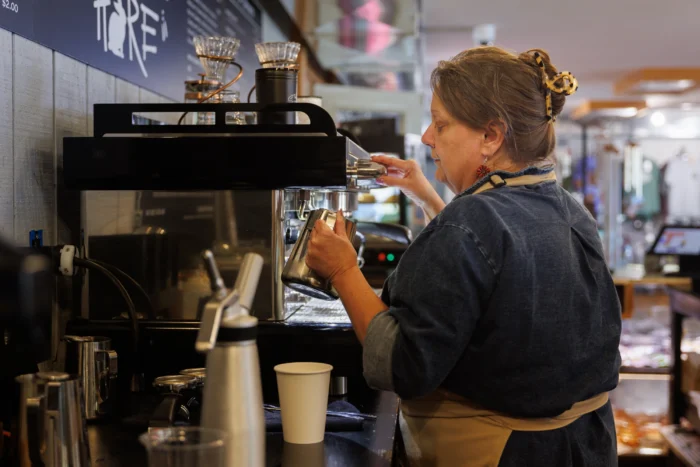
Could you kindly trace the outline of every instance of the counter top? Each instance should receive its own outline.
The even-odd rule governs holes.
[[[281,433],[266,433],[266,467],[323,467],[327,466],[340,467],[390,467],[392,462],[395,432],[398,413],[398,398],[394,393],[380,392],[377,397],[376,408],[371,412],[377,415],[377,420],[363,422],[363,429],[359,431],[326,433],[324,442],[316,445],[293,445],[285,443]],[[137,439],[143,430],[137,430],[115,423],[98,423],[88,425],[88,436],[93,466],[108,467],[128,466],[133,467],[147,466],[147,454]]]
[[[700,464],[700,437],[696,434],[685,430],[676,425],[661,427],[661,435],[666,441],[672,453],[685,465],[692,467]]]
[[[681,288],[689,288],[692,284],[692,279],[688,277],[667,276],[659,275],[650,275],[639,278],[634,278],[613,276],[613,278],[615,285],[660,285],[673,286]]]

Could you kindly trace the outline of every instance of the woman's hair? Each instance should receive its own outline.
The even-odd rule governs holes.
[[[537,49],[516,55],[497,47],[479,47],[465,51],[449,60],[440,62],[431,75],[431,87],[453,117],[474,129],[483,129],[492,121],[502,122],[504,128],[506,148],[511,159],[519,163],[531,163],[544,160],[553,152],[556,142],[553,122],[562,110],[567,95],[576,91],[575,79],[571,77],[571,82],[562,82],[562,78],[569,79],[567,74],[557,74],[557,69],[551,64],[547,52]],[[548,110],[547,94],[551,94],[551,110]]]

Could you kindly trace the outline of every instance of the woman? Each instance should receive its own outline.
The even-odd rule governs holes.
[[[458,194],[446,207],[414,162],[376,157],[391,170],[383,183],[401,188],[432,220],[404,254],[379,299],[358,270],[355,253],[339,222],[334,232],[321,222],[314,226],[306,263],[333,283],[363,344],[364,375],[372,388],[394,391],[402,398],[400,424],[409,464],[435,466],[608,466],[617,464],[615,429],[608,394],[618,383],[621,313],[618,297],[606,263],[594,219],[557,183],[552,167],[545,163],[555,148],[554,122],[567,96],[577,89],[576,79],[568,73],[557,73],[545,52],[537,50],[516,56],[493,46],[468,50],[439,65],[432,75],[432,122],[421,140],[430,147],[437,166],[437,178]]]

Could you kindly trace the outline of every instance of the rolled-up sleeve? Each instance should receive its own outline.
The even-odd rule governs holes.
[[[365,379],[370,387],[380,390],[394,391],[392,372],[392,354],[398,332],[398,323],[395,318],[387,312],[381,312],[374,317],[370,323],[364,342],[363,361],[363,370]]]
[[[377,389],[392,390],[403,398],[408,399],[426,394],[440,386],[464,352],[471,338],[473,330],[485,307],[495,284],[496,268],[478,238],[467,228],[452,224],[443,224],[422,232],[403,256],[397,269],[390,280],[389,309],[375,316],[368,328],[363,351],[364,375],[369,385]]]

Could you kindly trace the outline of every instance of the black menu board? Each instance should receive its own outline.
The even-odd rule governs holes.
[[[260,66],[253,46],[261,40],[261,10],[250,0],[0,0],[0,27],[159,94],[180,102],[184,100],[184,80],[195,79],[203,70],[195,53],[192,38],[197,35],[218,36],[232,36],[241,40],[241,46],[235,59],[244,67],[244,75],[237,88],[244,99],[254,82],[254,70]],[[232,66],[226,76],[231,80],[237,70]]]

